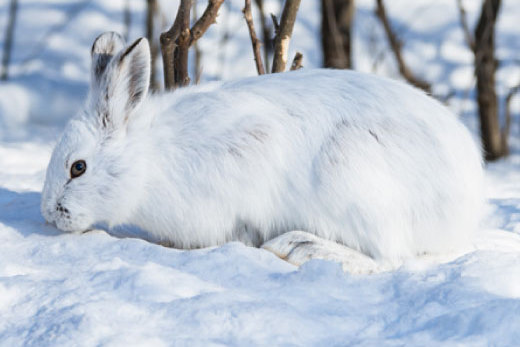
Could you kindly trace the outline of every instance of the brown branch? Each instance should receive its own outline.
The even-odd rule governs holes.
[[[355,0],[321,0],[321,7],[322,21],[321,30],[321,40],[323,55],[323,63],[324,67],[347,69],[352,67],[351,48],[351,30],[355,9]]]
[[[302,64],[303,58],[303,54],[299,52],[297,52],[293,60],[290,70],[292,71],[297,70],[303,67]]]
[[[216,22],[216,18],[220,7],[225,0],[209,0],[208,5],[200,19],[195,23],[191,29],[191,35],[189,45],[191,46],[206,32],[210,25]]]
[[[402,44],[399,40],[396,35],[393,31],[389,22],[383,2],[383,0],[376,0],[377,7],[376,14],[379,18],[383,26],[391,48],[393,52],[397,62],[400,73],[409,83],[427,92],[431,92],[431,87],[429,83],[418,78],[413,74],[406,64],[402,56],[401,51]]]
[[[9,64],[11,56],[14,31],[17,13],[18,4],[18,0],[11,0],[9,10],[9,16],[7,28],[5,32],[4,43],[0,76],[0,80],[8,80],[8,72]]]
[[[286,0],[281,19],[279,29],[275,38],[274,53],[272,73],[282,72],[285,71],[287,60],[289,44],[297,14],[301,0]]]
[[[123,37],[127,42],[129,40],[129,36],[131,24],[131,15],[130,0],[125,0],[123,12],[123,21],[125,29],[124,28],[124,33]]]
[[[330,0],[322,0],[322,43],[324,55],[324,67],[334,67],[336,68],[344,63],[348,64],[348,61],[342,49],[342,38],[337,25],[334,3]],[[335,56],[335,59],[328,59],[327,54]],[[329,60],[334,60],[334,62],[327,61]]]
[[[202,53],[198,44],[198,41],[195,41],[193,45],[194,50],[195,66],[195,84],[199,84],[202,73],[201,63],[202,57]],[[196,21],[198,17],[197,11],[197,7],[196,2],[193,7],[192,16],[193,21]]]
[[[471,50],[475,52],[475,41],[471,33],[467,22],[466,11],[463,5],[462,0],[457,0],[457,4],[459,12],[459,18],[461,26],[463,30],[466,43]]]
[[[502,140],[502,145],[503,149],[507,152],[509,148],[508,147],[508,139],[510,131],[511,123],[511,101],[515,94],[520,93],[520,83],[515,86],[509,90],[505,100],[505,124],[501,134]]]
[[[222,33],[217,46],[218,54],[218,63],[219,69],[217,73],[217,79],[222,79],[223,74],[227,63],[227,46],[229,42],[231,36],[230,32],[229,23],[230,21],[228,20],[229,16],[232,11],[232,7],[229,1],[223,4],[227,7],[225,12],[223,12],[222,24],[223,28],[221,31]]]
[[[147,0],[146,25],[146,36],[148,40],[150,45],[151,61],[151,66],[150,87],[152,91],[157,91],[159,88],[157,81],[156,72],[156,62],[158,54],[159,48],[155,39],[155,29],[156,27],[155,22],[157,18],[158,9],[158,5],[157,0]]]
[[[475,69],[477,97],[477,101],[479,108],[479,115],[481,130],[481,137],[486,160],[490,161],[495,160],[507,154],[507,138],[503,137],[500,127],[498,109],[498,99],[495,87],[495,73],[496,69],[495,48],[495,26],[497,17],[501,4],[501,0],[484,0],[482,5],[480,17],[474,31],[475,43]]]
[[[203,14],[190,30],[190,20],[191,0],[181,0],[175,21],[170,29],[160,35],[161,49],[163,60],[164,70],[165,88],[169,90],[181,86],[189,85],[190,79],[188,73],[188,53],[189,47],[195,43],[206,31],[212,23],[215,23],[219,8],[225,0],[209,0],[206,8]]]
[[[276,16],[272,13],[270,15],[272,20],[274,29],[275,35],[277,35],[279,34],[280,26],[279,22]]]
[[[190,80],[188,73],[188,52],[190,45],[191,32],[190,31],[190,20],[191,0],[181,0],[181,10],[178,12],[180,28],[179,26],[180,33],[176,41],[176,47],[174,53],[174,78],[174,88],[185,86],[189,84]]]
[[[181,0],[175,21],[168,31],[161,33],[160,38],[162,56],[163,60],[164,82],[166,91],[174,88],[175,84],[174,52],[177,46],[176,41],[180,34],[180,30],[181,12],[186,12],[186,6],[191,5],[190,0]]]
[[[263,66],[260,48],[260,43],[256,35],[254,27],[253,19],[251,11],[251,0],[245,0],[245,6],[242,12],[243,12],[248,28],[250,36],[253,49],[254,57],[258,74],[259,75],[265,74],[264,66]]]
[[[265,70],[269,72],[269,53],[271,50],[272,46],[270,29],[267,24],[267,21],[264,9],[263,0],[255,0],[256,5],[258,8],[260,15],[260,21],[262,29],[262,38],[264,49],[264,54]]]

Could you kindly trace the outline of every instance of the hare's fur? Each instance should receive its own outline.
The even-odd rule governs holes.
[[[42,212],[46,219],[66,231],[83,231],[98,222],[134,224],[176,247],[191,248],[218,245],[235,239],[257,247],[290,230],[303,230],[325,239],[345,245],[377,260],[397,261],[424,253],[448,252],[465,246],[476,229],[483,199],[481,154],[466,128],[443,106],[422,92],[400,82],[351,71],[307,70],[190,87],[159,95],[147,95],[150,59],[146,39],[141,40],[125,50],[118,37],[107,37],[102,39],[112,44],[112,49],[102,42],[93,47],[93,82],[85,107],[68,125],[52,156],[42,197]],[[87,162],[87,170],[81,177],[70,179],[70,164],[79,158]],[[100,57],[109,58],[108,64],[100,69]]]

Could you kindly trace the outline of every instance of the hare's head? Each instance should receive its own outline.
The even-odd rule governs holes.
[[[150,71],[150,56],[148,42],[143,37],[126,47],[121,36],[115,33],[104,33],[95,40],[92,49],[92,70],[90,91],[86,103],[77,116],[70,121],[54,150],[47,170],[41,203],[41,211],[46,220],[64,231],[77,232],[85,231],[95,223],[104,222],[111,224],[123,223],[139,201],[138,194],[145,176],[146,165],[140,165],[140,154],[145,146],[141,141],[150,122],[139,110],[148,90]]]

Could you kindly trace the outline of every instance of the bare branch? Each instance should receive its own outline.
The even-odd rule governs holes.
[[[301,0],[286,0],[282,15],[278,32],[275,38],[274,54],[272,70],[273,73],[285,71],[287,60],[289,44],[297,14]]]
[[[209,0],[208,5],[200,19],[194,24],[191,30],[191,36],[189,44],[191,46],[206,32],[210,25],[216,22],[216,18],[220,7],[225,0]]]
[[[393,31],[388,20],[383,2],[383,0],[376,0],[377,7],[376,14],[379,18],[382,23],[392,50],[396,59],[401,75],[411,84],[426,91],[426,92],[430,92],[431,88],[430,84],[416,77],[411,71],[406,64],[402,56],[401,52],[401,48],[402,44],[399,40],[396,35]]]
[[[253,19],[251,11],[251,0],[245,0],[245,6],[242,12],[243,12],[249,31],[250,36],[253,49],[256,66],[257,71],[259,75],[265,74],[264,66],[263,66],[260,49],[260,43],[256,35],[254,27]]]
[[[272,13],[270,15],[272,20],[274,29],[275,35],[279,35],[278,34],[280,30],[280,25],[278,20],[276,16]]]
[[[212,23],[215,23],[219,8],[225,0],[209,0],[206,8],[203,14],[190,30],[190,20],[191,0],[181,0],[175,21],[171,28],[167,31],[162,33],[160,37],[162,55],[163,59],[165,84],[165,89],[171,89],[189,84],[190,80],[188,73],[188,53],[189,47],[195,43],[206,31]]]
[[[189,84],[190,80],[188,73],[188,52],[190,45],[191,34],[190,29],[190,20],[191,0],[181,0],[181,10],[178,12],[180,28],[180,33],[176,41],[177,48],[176,46],[174,53],[175,88],[185,86]]]
[[[292,71],[297,70],[303,67],[302,64],[303,58],[303,54],[299,52],[297,52],[293,60],[290,70]]]
[[[326,67],[345,69],[351,68],[352,64],[351,51],[351,30],[355,9],[355,0],[321,0],[322,11],[321,39],[323,55],[323,65]]]
[[[163,64],[164,78],[165,89],[170,90],[174,88],[175,84],[174,52],[176,48],[176,41],[180,34],[180,21],[182,17],[180,12],[186,11],[185,7],[192,4],[189,0],[182,0],[178,10],[177,15],[173,24],[168,31],[164,32],[160,35],[161,51],[163,60]]]
[[[490,161],[495,160],[506,154],[508,150],[507,143],[507,138],[503,137],[500,127],[498,113],[498,99],[495,87],[495,72],[496,68],[495,49],[495,26],[497,17],[501,4],[501,0],[484,0],[482,5],[480,17],[474,32],[475,42],[475,62],[474,62],[477,85],[477,101],[479,108],[479,115],[480,121],[482,142],[486,160]]]
[[[125,0],[123,12],[123,19],[124,27],[125,27],[123,36],[127,42],[129,40],[129,36],[131,24],[131,9],[130,0]]]
[[[471,50],[474,51],[475,49],[475,41],[470,31],[467,21],[466,12],[462,2],[462,0],[457,0],[457,4],[459,12],[459,17],[460,23],[464,33],[466,43]]]
[[[262,30],[262,38],[264,50],[264,54],[265,70],[269,72],[269,53],[272,49],[272,44],[271,31],[267,24],[267,21],[265,13],[263,4],[263,0],[255,0],[256,5],[258,8],[260,15],[260,19]]]
[[[155,22],[157,18],[158,9],[158,5],[157,0],[147,0],[146,26],[146,36],[148,40],[150,45],[151,57],[151,66],[150,87],[153,92],[159,89],[156,76],[156,62],[158,54],[159,48],[155,39],[155,29],[156,27]]]
[[[8,80],[8,73],[9,63],[11,55],[14,31],[17,13],[17,7],[18,3],[17,0],[11,0],[9,10],[9,16],[7,29],[5,33],[4,43],[4,47],[2,59],[2,63],[0,75],[0,80]]]
[[[199,84],[202,73],[201,61],[202,59],[202,53],[198,44],[198,40],[193,43],[193,45],[195,56],[195,84]],[[196,21],[198,17],[197,11],[197,7],[196,2],[193,7],[192,16],[192,21]]]
[[[222,79],[222,77],[226,68],[227,62],[227,49],[229,41],[231,36],[229,27],[230,21],[228,19],[232,10],[231,2],[227,1],[228,2],[224,2],[224,6],[226,6],[226,10],[222,14],[222,28],[221,33],[222,33],[217,46],[218,54],[218,63],[219,69],[217,73],[217,79]]]
[[[502,145],[504,150],[507,151],[508,149],[508,139],[510,131],[511,123],[511,102],[513,98],[520,90],[520,83],[515,86],[511,88],[506,97],[505,102],[505,124],[501,134],[502,140]]]

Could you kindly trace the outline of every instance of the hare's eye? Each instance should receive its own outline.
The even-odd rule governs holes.
[[[75,161],[72,165],[70,171],[71,178],[75,178],[81,176],[86,170],[87,166],[85,161],[83,160],[77,160],[79,161]]]

